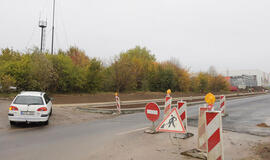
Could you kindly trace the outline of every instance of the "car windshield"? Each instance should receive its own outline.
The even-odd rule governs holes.
[[[42,99],[41,97],[33,96],[19,96],[15,99],[14,104],[19,104],[34,105],[42,105],[44,104]]]

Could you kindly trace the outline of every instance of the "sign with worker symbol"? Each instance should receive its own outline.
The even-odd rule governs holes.
[[[186,131],[180,117],[178,112],[176,108],[173,108],[171,111],[164,119],[159,125],[156,129],[156,131],[165,132],[169,132],[182,133],[186,133]]]

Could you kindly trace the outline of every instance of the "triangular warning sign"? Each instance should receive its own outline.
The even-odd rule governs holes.
[[[184,127],[178,112],[176,108],[173,108],[171,111],[158,126],[155,131],[168,132],[185,133],[186,133],[186,131]]]

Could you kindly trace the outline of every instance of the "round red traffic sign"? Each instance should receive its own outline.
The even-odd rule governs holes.
[[[148,103],[145,108],[145,112],[146,116],[150,121],[154,122],[159,119],[160,113],[160,109],[156,103],[150,102],[152,103]]]

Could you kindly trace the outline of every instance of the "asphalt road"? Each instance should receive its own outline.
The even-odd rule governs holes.
[[[258,96],[232,100],[227,101],[226,111],[229,115],[225,117],[224,116],[222,121],[223,125],[223,129],[226,130],[233,131],[241,133],[246,133],[259,136],[270,136],[270,128],[266,128],[255,126],[258,124],[262,123],[266,123],[270,126],[270,94],[264,94],[266,95],[262,95]],[[192,106],[188,108],[188,113],[189,119],[188,124],[192,126],[197,126],[198,114],[198,106]],[[218,103],[215,107],[216,109],[217,107]]]
[[[144,113],[135,113],[137,114],[123,115],[115,118],[103,120],[99,120],[76,124],[56,126],[52,126],[25,128],[13,128],[6,130],[0,130],[0,160],[10,159],[8,160],[17,159],[23,160],[46,159],[50,158],[53,159],[87,159],[87,155],[94,152],[98,149],[102,149],[106,144],[111,142],[113,139],[123,135],[128,136],[127,133],[142,130],[146,127],[150,126],[151,124],[145,117]],[[257,127],[256,125],[260,123],[269,122],[270,114],[270,94],[266,95],[263,95],[241,99],[233,100],[227,102],[227,112],[230,116],[223,118],[223,125],[224,129],[238,132],[247,133],[262,136],[270,136],[270,129]],[[197,123],[198,106],[188,107],[189,124],[195,126]]]

